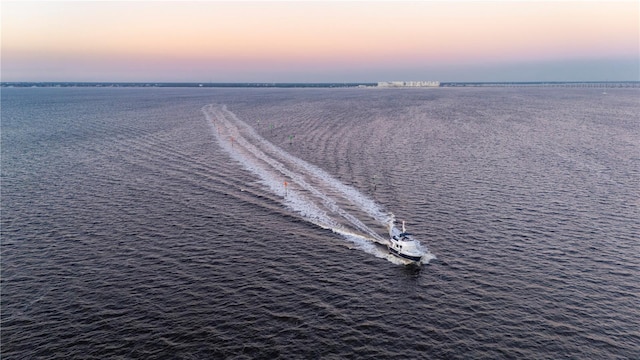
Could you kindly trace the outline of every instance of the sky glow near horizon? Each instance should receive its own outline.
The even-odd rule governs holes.
[[[118,2],[2,1],[1,6],[2,32],[2,81],[279,82],[369,82],[395,80],[490,81],[640,81],[640,2],[636,1],[504,1],[482,2],[477,1],[351,2],[336,1],[240,2],[201,1],[193,2],[172,2],[168,1]]]

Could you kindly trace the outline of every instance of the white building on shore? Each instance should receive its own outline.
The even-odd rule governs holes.
[[[378,87],[440,87],[440,81],[386,81],[384,82],[378,82]]]

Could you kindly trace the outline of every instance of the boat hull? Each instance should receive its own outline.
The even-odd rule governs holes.
[[[390,247],[388,247],[390,253],[398,257],[408,260],[418,263],[422,260],[422,256],[415,256],[403,253],[396,250]]]

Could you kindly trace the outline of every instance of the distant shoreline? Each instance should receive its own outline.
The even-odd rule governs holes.
[[[440,82],[438,86],[413,86],[379,87],[377,82],[322,83],[238,83],[208,83],[186,82],[4,82],[0,83],[0,87],[118,87],[128,87],[181,88],[189,87],[196,88],[354,88],[377,88],[386,89],[397,88],[411,88],[415,89],[441,87],[557,87],[590,88],[640,88],[640,81],[547,81],[545,82]]]

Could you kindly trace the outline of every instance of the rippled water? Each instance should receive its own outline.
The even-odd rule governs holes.
[[[640,95],[637,89],[548,89],[544,88],[412,89],[2,89],[1,325],[2,358],[409,358],[640,358],[639,220],[640,216]],[[372,240],[385,238],[389,220],[404,220],[428,252],[422,268],[403,266]]]

